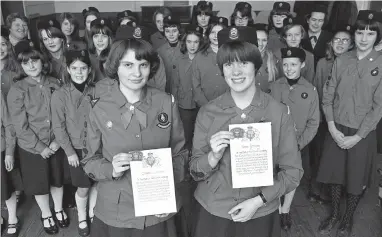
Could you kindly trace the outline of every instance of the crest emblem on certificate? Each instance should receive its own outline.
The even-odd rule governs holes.
[[[143,159],[143,153],[140,151],[130,151],[132,152],[128,152],[128,157],[131,158],[132,161],[142,161]]]
[[[145,168],[149,168],[158,167],[160,166],[160,159],[157,155],[152,152],[147,153],[147,156],[145,156],[143,154],[143,160],[142,158],[143,163],[143,167]]]
[[[252,126],[248,126],[247,129],[246,134],[246,138],[250,140],[250,141],[255,140],[259,140],[260,138],[260,133],[256,128],[255,130]]]
[[[236,138],[239,139],[244,137],[245,130],[241,128],[237,127],[236,128],[232,128],[230,131],[233,135],[235,140]]]

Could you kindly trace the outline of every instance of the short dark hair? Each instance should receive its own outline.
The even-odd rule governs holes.
[[[62,25],[66,18],[70,23],[74,25],[74,29],[71,35],[69,35],[73,38],[71,39],[72,41],[80,39],[79,38],[79,23],[75,17],[70,13],[66,12],[60,14],[59,19],[60,26],[62,27]]]
[[[256,72],[258,71],[261,66],[263,62],[262,61],[261,54],[257,47],[251,43],[239,41],[232,41],[224,44],[219,48],[216,59],[218,66],[223,74],[223,66],[225,63],[237,61],[243,61],[251,62],[254,64]]]
[[[301,40],[305,38],[306,34],[307,34],[303,26],[298,24],[292,24],[284,26],[281,32],[281,41],[285,43],[286,45],[286,39],[285,41],[287,31],[288,31],[292,28],[296,26],[299,26],[301,30]],[[301,46],[301,41],[300,44]]]
[[[46,30],[47,36],[50,38],[61,38],[63,41],[61,48],[62,46],[62,51],[64,52],[66,47],[65,46],[66,42],[66,38],[61,29],[55,28],[56,27],[51,27],[47,29],[41,29],[38,31],[38,35],[40,43],[40,49],[41,51],[44,55],[46,57],[49,59],[52,57],[49,51],[45,46],[42,37],[42,31],[45,30]]]
[[[382,37],[381,34],[381,28],[382,28],[379,22],[375,21],[371,21],[357,20],[354,25],[354,33],[358,30],[364,30],[368,29],[371,31],[376,31],[377,33],[377,37],[375,42],[374,45],[375,46],[380,42]]]
[[[129,49],[135,52],[135,57],[138,61],[143,59],[146,60],[150,63],[150,71],[149,80],[153,77],[159,68],[160,60],[157,52],[155,52],[151,45],[147,42],[142,40],[134,39],[127,39],[123,40],[120,40],[113,43],[111,47],[110,52],[105,64],[104,72],[109,78],[119,80],[117,72],[120,65],[120,61],[124,56]]]
[[[95,71],[92,67],[91,62],[89,56],[89,54],[85,54],[83,55],[79,55],[78,57],[74,58],[73,57],[71,61],[66,60],[66,66],[69,67],[70,67],[71,64],[76,61],[80,61],[84,63],[90,68],[91,68],[91,71],[87,78],[86,83],[89,86],[95,86],[96,81],[94,80],[96,79],[95,75]],[[70,84],[71,82],[71,77],[67,70],[65,70],[64,77],[64,83],[66,84]]]
[[[282,11],[276,10],[272,10],[269,16],[268,21],[269,29],[271,29],[275,28],[273,24],[273,16],[276,15],[286,15],[287,17],[291,17],[292,19],[292,14],[288,11]]]
[[[32,50],[24,52],[18,53],[20,54],[16,56],[17,58],[17,60],[20,65],[24,62],[28,62],[30,59],[37,60],[41,60],[42,65],[42,69],[41,74],[43,75],[47,75],[51,73],[51,66],[47,57],[44,56],[41,52],[34,49],[32,49]],[[23,79],[27,76],[23,70],[20,70],[19,75],[15,77],[14,81],[22,80]]]
[[[205,43],[203,35],[196,31],[191,31],[189,32],[185,32],[182,37],[180,41],[180,51],[182,54],[186,54],[187,52],[186,42],[188,35],[196,35],[199,39],[199,47],[197,52],[201,51],[199,50],[205,47],[204,45]]]
[[[212,6],[212,2],[211,4],[199,4],[195,6],[194,7],[192,15],[191,24],[196,25],[197,25],[197,16],[203,13],[206,15],[211,16],[213,16]],[[211,22],[211,19],[210,20]]]
[[[235,25],[234,21],[235,23],[235,18],[237,14],[237,12],[240,12],[242,16],[243,17],[247,17],[249,18],[248,22],[248,26],[249,25],[253,24],[253,20],[252,15],[251,8],[242,8],[244,9],[239,10],[241,9],[235,9],[230,18],[231,24],[231,26],[234,26]]]
[[[6,19],[6,25],[8,28],[9,29],[11,28],[13,21],[17,20],[15,19],[20,19],[29,25],[29,19],[25,16],[19,13],[12,13],[8,15]]]

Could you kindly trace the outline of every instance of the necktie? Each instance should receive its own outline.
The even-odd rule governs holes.
[[[317,42],[317,37],[316,36],[312,36],[308,38],[310,39],[312,46],[312,48],[314,48]]]
[[[140,124],[142,129],[145,129],[147,126],[147,114],[141,111],[135,107],[131,105],[130,106],[126,104],[125,106],[129,109],[123,113],[122,114],[122,121],[126,130],[129,125],[131,120],[131,119],[134,114],[136,115],[136,118]]]

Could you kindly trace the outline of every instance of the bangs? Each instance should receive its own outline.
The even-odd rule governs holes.
[[[47,29],[46,30],[46,33],[49,38],[57,38],[66,39],[64,35],[61,30],[54,27],[51,27]],[[42,40],[42,31],[45,30],[45,29],[41,29],[39,34]]]
[[[152,48],[147,44],[142,41],[138,40],[136,41],[130,41],[128,46],[127,51],[130,50],[134,51],[135,53],[135,59],[138,60],[145,60],[151,63],[154,54],[155,54]]]
[[[66,63],[67,67],[70,67],[71,64],[77,61],[80,61],[84,63],[90,68],[91,66],[91,62],[89,57],[81,56],[79,57],[71,58],[70,60],[66,60]]]
[[[256,70],[260,69],[262,62],[261,55],[259,51],[256,46],[247,42],[233,41],[223,44],[219,49],[217,55],[217,62],[219,66],[220,70],[222,70],[224,64],[234,62],[252,62],[255,66]]]
[[[379,34],[380,34],[380,30],[378,24],[379,23],[375,21],[371,21],[357,20],[354,26],[355,30],[367,30],[367,29],[371,31],[375,31]]]
[[[198,7],[195,12],[196,12],[196,16],[199,15],[204,14],[210,16],[214,15],[213,14],[212,9],[208,7],[204,8]]]
[[[291,13],[289,11],[281,10],[272,10],[270,14],[271,17],[275,15],[282,15],[291,16]]]
[[[30,50],[32,51],[28,51],[20,53],[17,57],[18,62],[23,63],[25,63],[29,61],[30,59],[35,60],[39,59],[42,60],[42,56],[39,52],[35,50]]]
[[[112,32],[110,28],[106,26],[95,25],[91,27],[90,33],[91,37],[92,37],[97,34],[102,34],[106,35],[110,37],[112,36]]]

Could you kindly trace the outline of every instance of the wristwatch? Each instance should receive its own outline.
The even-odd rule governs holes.
[[[267,203],[267,201],[262,192],[261,192],[258,194],[262,200],[264,205],[268,204]]]

